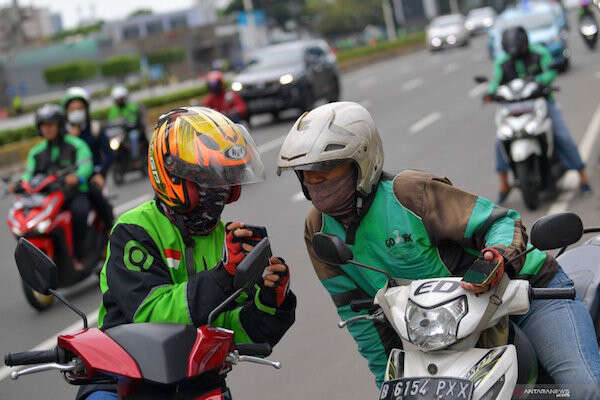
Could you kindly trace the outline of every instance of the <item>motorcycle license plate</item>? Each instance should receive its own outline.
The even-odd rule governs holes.
[[[384,382],[381,388],[379,400],[472,400],[473,384],[471,380],[456,378],[434,377],[415,377],[413,378],[403,378]]]

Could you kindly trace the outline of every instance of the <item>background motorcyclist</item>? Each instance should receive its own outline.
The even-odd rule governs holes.
[[[552,83],[556,76],[556,71],[551,68],[552,57],[545,47],[536,45],[530,45],[526,31],[522,26],[507,28],[502,35],[502,46],[505,54],[496,60],[494,70],[494,75],[489,87],[489,94],[484,97],[484,101],[489,101],[500,85],[506,84],[517,78],[534,80],[541,85],[548,86]],[[559,157],[567,169],[577,170],[580,177],[580,192],[585,193],[590,193],[591,189],[579,151],[571,136],[564,120],[553,99],[550,96],[547,100],[549,115],[553,123],[553,132],[556,149]],[[500,185],[498,203],[502,204],[506,199],[511,189],[508,179],[509,166],[500,140],[496,140],[496,169],[499,175]]]
[[[526,231],[517,212],[497,206],[485,198],[465,192],[453,186],[447,178],[441,178],[426,172],[406,170],[394,176],[382,171],[384,160],[382,143],[373,119],[367,110],[357,103],[340,102],[323,105],[300,117],[296,122],[283,143],[278,160],[278,173],[285,169],[293,169],[298,176],[303,192],[313,205],[306,219],[304,236],[309,255],[318,277],[331,296],[340,317],[344,320],[359,315],[350,309],[351,300],[373,298],[386,281],[384,274],[346,264],[341,266],[326,264],[318,259],[312,246],[313,233],[323,232],[339,236],[352,250],[356,261],[381,268],[397,279],[423,279],[448,276],[462,276],[479,256],[500,265],[489,286],[478,287],[462,282],[463,287],[476,293],[485,291],[499,282],[505,271],[511,278],[528,279],[533,286],[542,287],[574,286],[552,256],[535,249],[524,258],[505,265],[504,261],[524,251],[527,244]],[[555,300],[549,302],[533,301],[529,312],[514,321],[529,337],[544,367],[558,383],[584,383],[595,385],[600,384],[600,358],[593,324],[582,301]],[[390,350],[401,346],[398,336],[388,325],[367,320],[348,325],[348,329],[358,345],[359,352],[367,359],[378,385],[382,383]],[[572,392],[574,398],[585,398],[576,394]]]
[[[114,87],[111,92],[111,97],[114,103],[109,110],[107,120],[111,122],[122,119],[126,120],[131,128],[127,133],[129,141],[131,145],[131,156],[133,160],[137,160],[140,155],[140,144],[142,139],[142,135],[145,135],[145,125],[143,111],[138,104],[129,100],[129,91],[125,86],[119,85]]]
[[[62,101],[62,105],[66,113],[67,119],[67,130],[70,135],[79,137],[85,141],[92,152],[94,168],[89,187],[89,197],[93,206],[97,211],[104,224],[106,231],[109,232],[114,222],[114,218],[112,206],[103,194],[103,190],[105,183],[107,173],[114,160],[114,154],[109,145],[109,141],[101,127],[99,121],[92,121],[90,115],[90,97],[88,92],[84,88],[78,87],[72,87],[67,90],[64,95]]]
[[[205,97],[203,101],[203,105],[213,109],[224,114],[234,122],[239,122],[243,120],[247,120],[247,108],[245,103],[241,96],[225,87],[224,78],[222,72],[218,71],[211,71],[206,76],[206,84],[209,92]]]
[[[262,181],[264,177],[264,167],[254,143],[244,127],[234,124],[221,114],[207,108],[191,107],[176,109],[162,116],[157,125],[151,141],[149,155],[149,176],[157,198],[121,215],[111,234],[106,263],[101,273],[100,284],[103,295],[98,321],[99,328],[105,329],[122,324],[136,322],[167,322],[201,326],[206,324],[209,313],[233,292],[232,283],[238,266],[252,246],[233,242],[234,237],[244,237],[251,242],[253,233],[240,222],[224,224],[220,218],[225,205],[239,199],[242,185]],[[254,294],[249,292],[247,299],[240,298],[237,305],[219,315],[213,325],[233,330],[235,343],[269,343],[274,346],[294,322],[296,297],[289,289],[289,269],[281,258],[273,257]]]
[[[75,256],[74,267],[78,270],[83,270],[85,255],[85,240],[87,229],[87,219],[90,207],[88,196],[88,180],[93,172],[92,155],[86,143],[77,137],[66,135],[65,120],[65,114],[60,106],[48,103],[36,111],[35,118],[38,133],[45,139],[30,150],[27,158],[26,171],[21,180],[28,183],[34,175],[41,174],[48,175],[70,167],[75,171],[67,175],[64,179],[65,184],[75,192],[67,197],[66,208],[70,210],[72,217]]]

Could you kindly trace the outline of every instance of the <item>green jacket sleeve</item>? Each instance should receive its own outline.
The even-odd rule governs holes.
[[[73,144],[76,149],[76,158],[77,168],[76,173],[82,182],[86,182],[91,176],[93,172],[93,157],[90,149],[85,141],[78,139],[80,140],[74,140]]]
[[[37,147],[35,147],[29,151],[26,162],[26,169],[22,177],[23,182],[24,181],[30,181],[32,177],[35,170],[36,163],[35,160],[35,156],[37,153]]]
[[[535,77],[535,81],[542,85],[547,86],[551,84],[555,79],[557,74],[556,70],[552,69],[551,66],[553,61],[552,56],[546,48],[542,46],[534,46],[531,51],[537,52],[541,56],[540,65],[542,69],[542,73]]]
[[[493,76],[488,87],[488,91],[490,94],[494,94],[500,85],[502,81],[503,77],[502,63],[506,61],[506,57],[502,57],[494,61]]]

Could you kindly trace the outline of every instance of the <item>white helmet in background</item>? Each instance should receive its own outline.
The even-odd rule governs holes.
[[[288,134],[281,148],[278,160],[277,174],[280,175],[282,170],[291,169],[295,171],[327,169],[351,160],[358,169],[357,189],[360,195],[366,196],[370,194],[378,183],[382,172],[384,157],[381,139],[373,119],[368,111],[358,103],[350,102],[335,102],[320,106],[307,113],[303,114],[296,122]],[[306,196],[307,191],[303,188]]]
[[[129,94],[128,90],[125,86],[119,85],[114,87],[113,88],[111,92],[111,98],[115,101],[122,99],[126,99],[127,98]]]

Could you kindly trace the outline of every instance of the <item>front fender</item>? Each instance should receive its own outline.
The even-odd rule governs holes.
[[[527,160],[530,156],[534,154],[542,157],[542,149],[540,144],[538,140],[534,139],[527,138],[525,139],[519,139],[512,142],[510,146],[510,150],[511,160],[516,163],[521,162]]]

